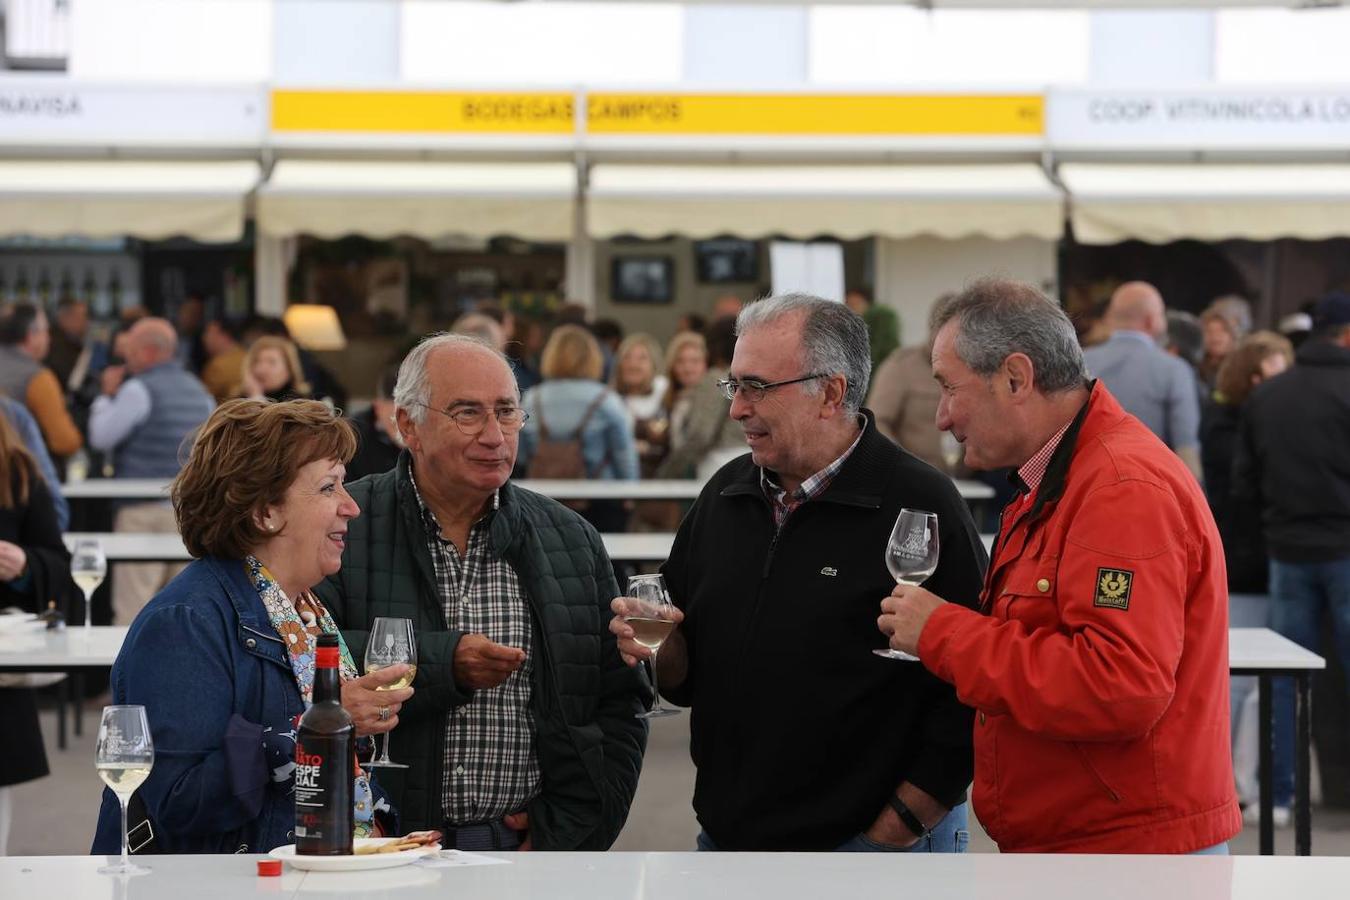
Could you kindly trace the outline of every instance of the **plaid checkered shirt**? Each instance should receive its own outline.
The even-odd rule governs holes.
[[[518,575],[504,560],[494,557],[489,548],[490,523],[500,501],[494,493],[491,511],[472,525],[463,557],[453,543],[442,538],[440,526],[412,482],[421,511],[447,628],[467,634],[483,634],[495,642],[525,650],[525,663],[496,688],[475,690],[471,703],[452,709],[448,717],[444,753],[443,806],[449,824],[464,825],[493,821],[522,809],[539,791],[541,777],[535,746],[535,722],[530,706],[534,660],[532,649],[532,615]]]
[[[860,441],[866,426],[866,417],[859,413],[860,433],[852,444],[837,458],[823,469],[803,481],[796,490],[790,493],[776,482],[776,474],[761,467],[761,487],[772,507],[776,530],[780,531],[793,511],[806,502],[823,493],[843,466]]]

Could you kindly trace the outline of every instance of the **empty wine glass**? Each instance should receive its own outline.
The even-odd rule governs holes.
[[[888,569],[897,583],[916,586],[922,584],[936,569],[939,557],[938,516],[934,513],[920,510],[901,509],[885,551],[885,559]],[[919,661],[917,656],[887,648],[872,650],[877,655],[900,661]]]
[[[680,710],[663,706],[660,700],[657,673],[657,655],[661,646],[674,629],[674,607],[670,600],[663,577],[659,574],[631,576],[628,581],[627,597],[637,603],[637,610],[624,616],[624,622],[633,629],[635,641],[652,651],[650,663],[654,693],[653,705],[650,710],[636,714],[640,718],[654,718],[680,714]]]
[[[154,761],[153,744],[143,705],[115,705],[104,707],[98,734],[95,757],[96,771],[100,778],[117,797],[121,808],[122,830],[122,850],[120,863],[100,867],[98,871],[103,874],[143,874],[150,870],[134,864],[129,860],[127,809],[130,797],[150,774]]]
[[[82,591],[85,599],[85,626],[87,630],[92,627],[92,596],[106,576],[107,568],[106,556],[100,541],[95,538],[81,538],[75,542],[71,557],[71,568],[72,578]]]
[[[373,621],[366,649],[364,661],[366,674],[401,663],[406,663],[411,667],[405,676],[390,684],[377,687],[375,691],[389,691],[400,690],[410,685],[415,678],[417,667],[417,652],[412,620],[406,618],[376,617]],[[394,763],[389,756],[389,746],[390,732],[384,734],[383,751],[379,757],[368,762],[366,767],[407,768],[407,764]]]

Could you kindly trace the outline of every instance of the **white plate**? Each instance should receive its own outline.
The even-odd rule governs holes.
[[[393,853],[341,856],[319,856],[297,855],[295,844],[275,848],[269,853],[270,857],[281,860],[295,868],[312,871],[354,871],[373,870],[403,866],[422,858],[439,852],[441,846],[437,843],[424,847]],[[355,848],[371,845],[378,846],[398,841],[398,838],[371,838],[354,840]]]

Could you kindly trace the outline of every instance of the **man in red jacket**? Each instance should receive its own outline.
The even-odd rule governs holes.
[[[1225,566],[1219,536],[1199,485],[1178,458],[1097,382],[1088,382],[1073,328],[1062,310],[1029,285],[993,279],[974,284],[943,312],[933,348],[933,370],[942,392],[936,424],[965,444],[965,463],[975,469],[1013,468],[1020,493],[1005,510],[978,613],[915,587],[900,586],[882,604],[881,628],[893,648],[916,653],[931,672],[954,685],[959,699],[976,710],[974,805],[982,823],[1003,852],[1227,853],[1227,841],[1242,828],[1230,757]]]

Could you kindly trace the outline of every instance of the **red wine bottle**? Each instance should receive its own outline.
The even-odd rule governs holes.
[[[302,855],[351,855],[353,851],[353,775],[355,768],[355,730],[350,716],[342,707],[340,701],[339,649],[337,635],[324,634],[318,638],[313,704],[300,718],[296,743],[295,793],[296,817],[296,853]]]

